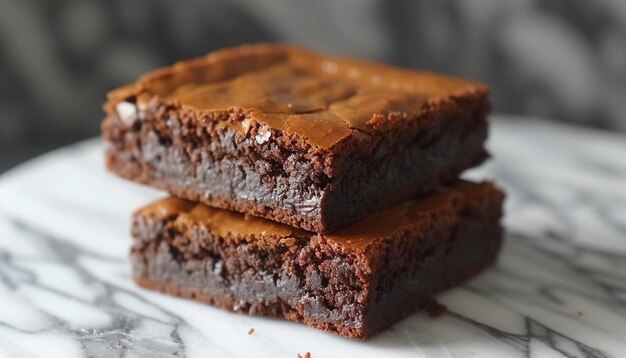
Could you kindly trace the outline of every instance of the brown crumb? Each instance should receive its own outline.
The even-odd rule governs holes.
[[[255,331],[255,330],[254,328],[250,328],[248,332],[248,335],[253,335]]]
[[[439,317],[445,313],[447,312],[447,306],[444,305],[438,302],[433,298],[431,298],[426,304],[425,310],[429,315],[430,316],[434,318]]]
[[[306,352],[303,357],[302,355],[298,353],[298,358],[311,358],[311,356],[310,352]]]

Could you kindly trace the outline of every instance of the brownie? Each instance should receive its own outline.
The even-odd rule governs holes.
[[[440,189],[419,200],[408,200],[380,211],[355,224],[331,234],[314,233],[268,220],[171,197],[157,202],[137,211],[134,216],[132,231],[134,237],[131,257],[134,279],[143,287],[208,303],[229,310],[251,314],[280,317],[354,339],[367,339],[411,313],[421,309],[441,314],[441,306],[433,306],[433,295],[467,280],[494,262],[500,246],[502,231],[499,221],[502,213],[503,193],[490,183],[477,184],[460,181],[445,189]]]
[[[413,195],[428,192],[441,183],[453,181],[464,169],[479,164],[487,157],[483,145],[487,135],[488,91],[484,85],[460,79],[320,54],[285,45],[258,44],[223,50],[147,74],[131,85],[112,91],[104,107],[107,115],[101,127],[107,144],[107,167],[120,176],[165,190],[176,196],[212,206],[251,214],[315,232],[330,232]]]

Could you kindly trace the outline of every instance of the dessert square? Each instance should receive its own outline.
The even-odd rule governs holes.
[[[448,188],[440,189],[419,200],[411,199],[378,212],[355,224],[331,234],[317,234],[264,219],[199,204],[173,197],[153,203],[135,213],[132,231],[134,239],[131,256],[134,280],[143,287],[193,299],[242,313],[279,317],[304,323],[312,327],[356,339],[367,339],[413,312],[430,307],[435,294],[466,281],[494,262],[500,246],[502,231],[499,221],[502,213],[503,193],[492,184],[458,181]]]
[[[107,115],[101,127],[107,146],[107,165],[110,170],[125,178],[166,190],[175,196],[217,207],[255,215],[307,230],[325,233],[341,228],[383,208],[452,181],[465,169],[481,163],[487,156],[483,146],[487,135],[488,89],[482,84],[446,76],[409,70],[322,54],[286,45],[257,44],[213,52],[205,57],[183,62],[147,74],[134,83],[111,92],[104,107]]]

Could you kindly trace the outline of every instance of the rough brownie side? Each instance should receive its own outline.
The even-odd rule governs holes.
[[[461,283],[475,275],[494,261],[500,245],[502,230],[499,223],[502,211],[503,193],[489,183],[475,184],[457,181],[450,189],[443,189],[418,201],[410,200],[379,212],[356,224],[330,235],[316,234],[270,221],[225,210],[212,208],[172,197],[139,210],[134,217],[133,230],[134,242],[131,254],[134,278],[141,286],[197,300],[238,312],[280,317],[355,339],[367,339],[411,313],[428,307],[436,293]]]
[[[205,58],[182,63],[146,76],[133,85],[112,92],[105,108],[107,116],[101,128],[108,145],[107,165],[110,170],[126,178],[160,188],[180,197],[212,206],[252,214],[316,232],[328,232],[342,227],[409,196],[430,191],[439,184],[452,181],[465,169],[478,164],[487,157],[483,145],[487,135],[488,93],[484,86],[468,81],[317,54],[287,46],[257,45],[217,52]]]

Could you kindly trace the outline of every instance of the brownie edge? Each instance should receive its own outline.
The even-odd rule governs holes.
[[[367,339],[415,311],[428,308],[435,294],[464,282],[494,262],[501,243],[502,231],[499,221],[502,214],[503,193],[490,183],[475,184],[459,181],[418,201],[410,200],[381,211],[351,226],[329,235],[317,234],[267,220],[209,207],[173,197],[159,201],[137,211],[134,216],[132,231],[134,239],[131,255],[134,280],[143,287],[208,303],[228,310],[256,315],[274,316],[304,323],[312,327],[355,339]]]

